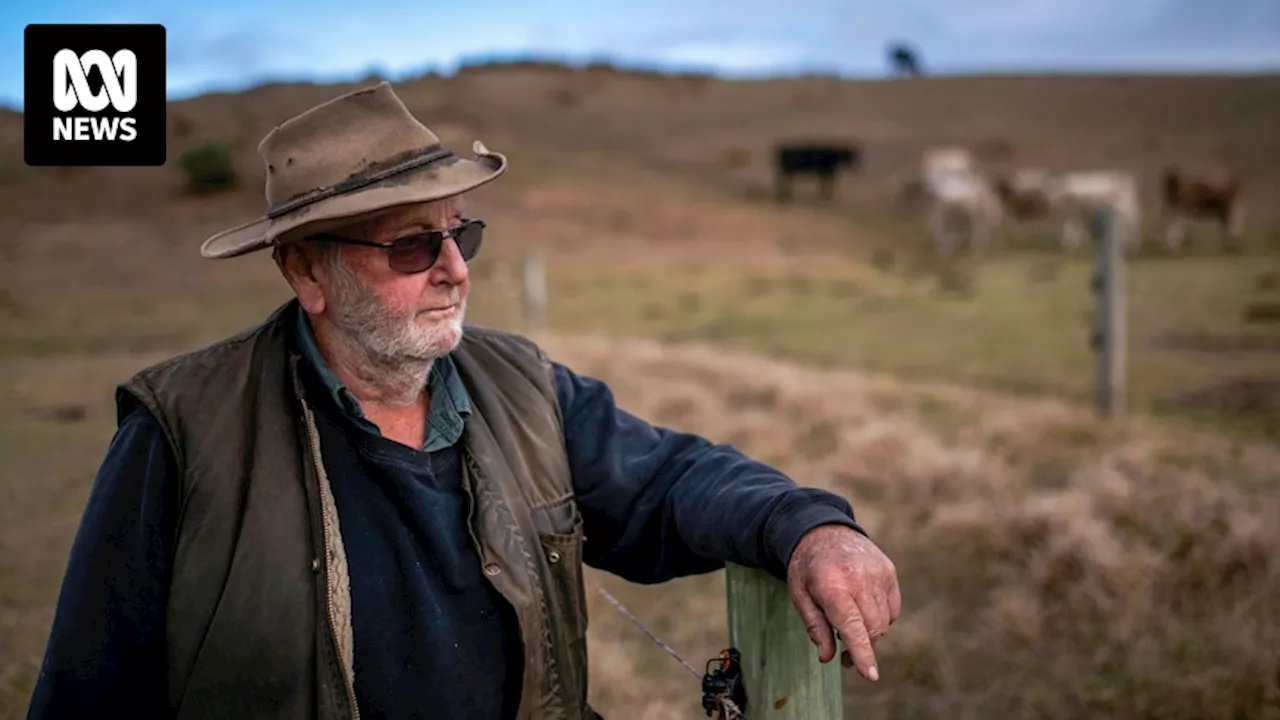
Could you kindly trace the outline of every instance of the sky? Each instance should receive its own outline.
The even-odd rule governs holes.
[[[939,74],[995,72],[1280,72],[1280,0],[793,0],[593,0],[456,0],[190,0],[1,0],[0,5],[0,104],[20,109],[23,90],[22,32],[27,23],[161,22],[168,30],[168,93],[175,99],[213,90],[235,90],[268,81],[310,79],[319,81],[358,78],[374,72],[393,80],[431,70],[449,72],[461,61],[487,56],[552,55],[579,62],[603,56],[624,64],[709,71],[732,78],[814,70],[861,78],[885,74],[885,45],[903,39],[917,48],[926,71]]]

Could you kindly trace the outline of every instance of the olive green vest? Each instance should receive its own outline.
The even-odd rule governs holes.
[[[290,341],[293,300],[275,311],[260,327],[144,369],[116,391],[120,420],[140,403],[155,416],[163,428],[182,476],[182,500],[167,611],[168,696],[177,718],[308,718],[357,720],[353,686],[353,639],[349,582],[341,529],[323,463],[314,418],[298,373],[300,359]],[[464,485],[470,494],[472,536],[488,577],[517,611],[525,653],[519,720],[595,717],[587,706],[586,607],[582,573],[582,520],[574,499],[550,360],[530,341],[502,331],[468,326],[454,358],[474,405],[462,442]]]

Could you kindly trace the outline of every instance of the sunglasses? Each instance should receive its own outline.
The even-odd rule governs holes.
[[[477,253],[481,244],[486,223],[477,219],[464,219],[459,225],[444,229],[434,229],[399,238],[387,243],[380,243],[350,238],[332,234],[322,234],[313,237],[323,240],[379,248],[387,251],[390,268],[394,271],[407,274],[414,274],[426,271],[433,266],[438,259],[446,239],[453,238],[464,261],[470,261]]]

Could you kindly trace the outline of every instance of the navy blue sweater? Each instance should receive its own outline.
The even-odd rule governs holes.
[[[460,717],[509,718],[520,688],[519,645],[509,607],[480,574],[459,502],[456,447],[416,450],[364,431],[333,404],[323,402],[326,451],[340,438],[352,452],[333,456],[362,466],[361,476],[379,477],[374,493],[342,481],[340,472],[331,472],[351,567],[358,701],[369,717],[453,716],[441,705],[459,708]],[[727,561],[763,569],[784,580],[787,560],[801,535],[817,525],[836,523],[859,529],[848,502],[835,494],[797,486],[778,471],[701,437],[654,426],[617,407],[606,384],[557,364],[554,373],[565,424],[566,447],[587,537],[584,562],[634,582],[651,583],[718,569]],[[72,551],[28,718],[167,716],[164,624],[166,591],[181,496],[175,465],[157,421],[141,409],[121,423],[95,480]],[[458,671],[444,676],[429,670],[440,663]],[[494,678],[503,678],[504,694],[493,693]],[[397,577],[396,588],[384,587],[386,577]],[[468,678],[480,688],[468,693]]]
[[[332,402],[316,401],[317,426],[348,555],[353,619],[355,689],[362,716],[370,718],[474,718],[478,720],[506,720],[515,716],[520,697],[523,658],[521,637],[514,610],[486,577],[467,528],[469,504],[462,480],[460,442],[430,452],[412,448],[374,433],[363,431],[338,412]]]

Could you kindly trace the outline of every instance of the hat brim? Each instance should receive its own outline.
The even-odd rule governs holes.
[[[212,259],[231,258],[326,231],[410,204],[428,202],[454,196],[482,186],[504,174],[509,162],[503,153],[490,152],[481,143],[475,142],[475,160],[460,158],[446,164],[434,164],[412,169],[350,192],[325,199],[275,218],[264,217],[220,232],[208,238],[201,246],[201,256]]]

